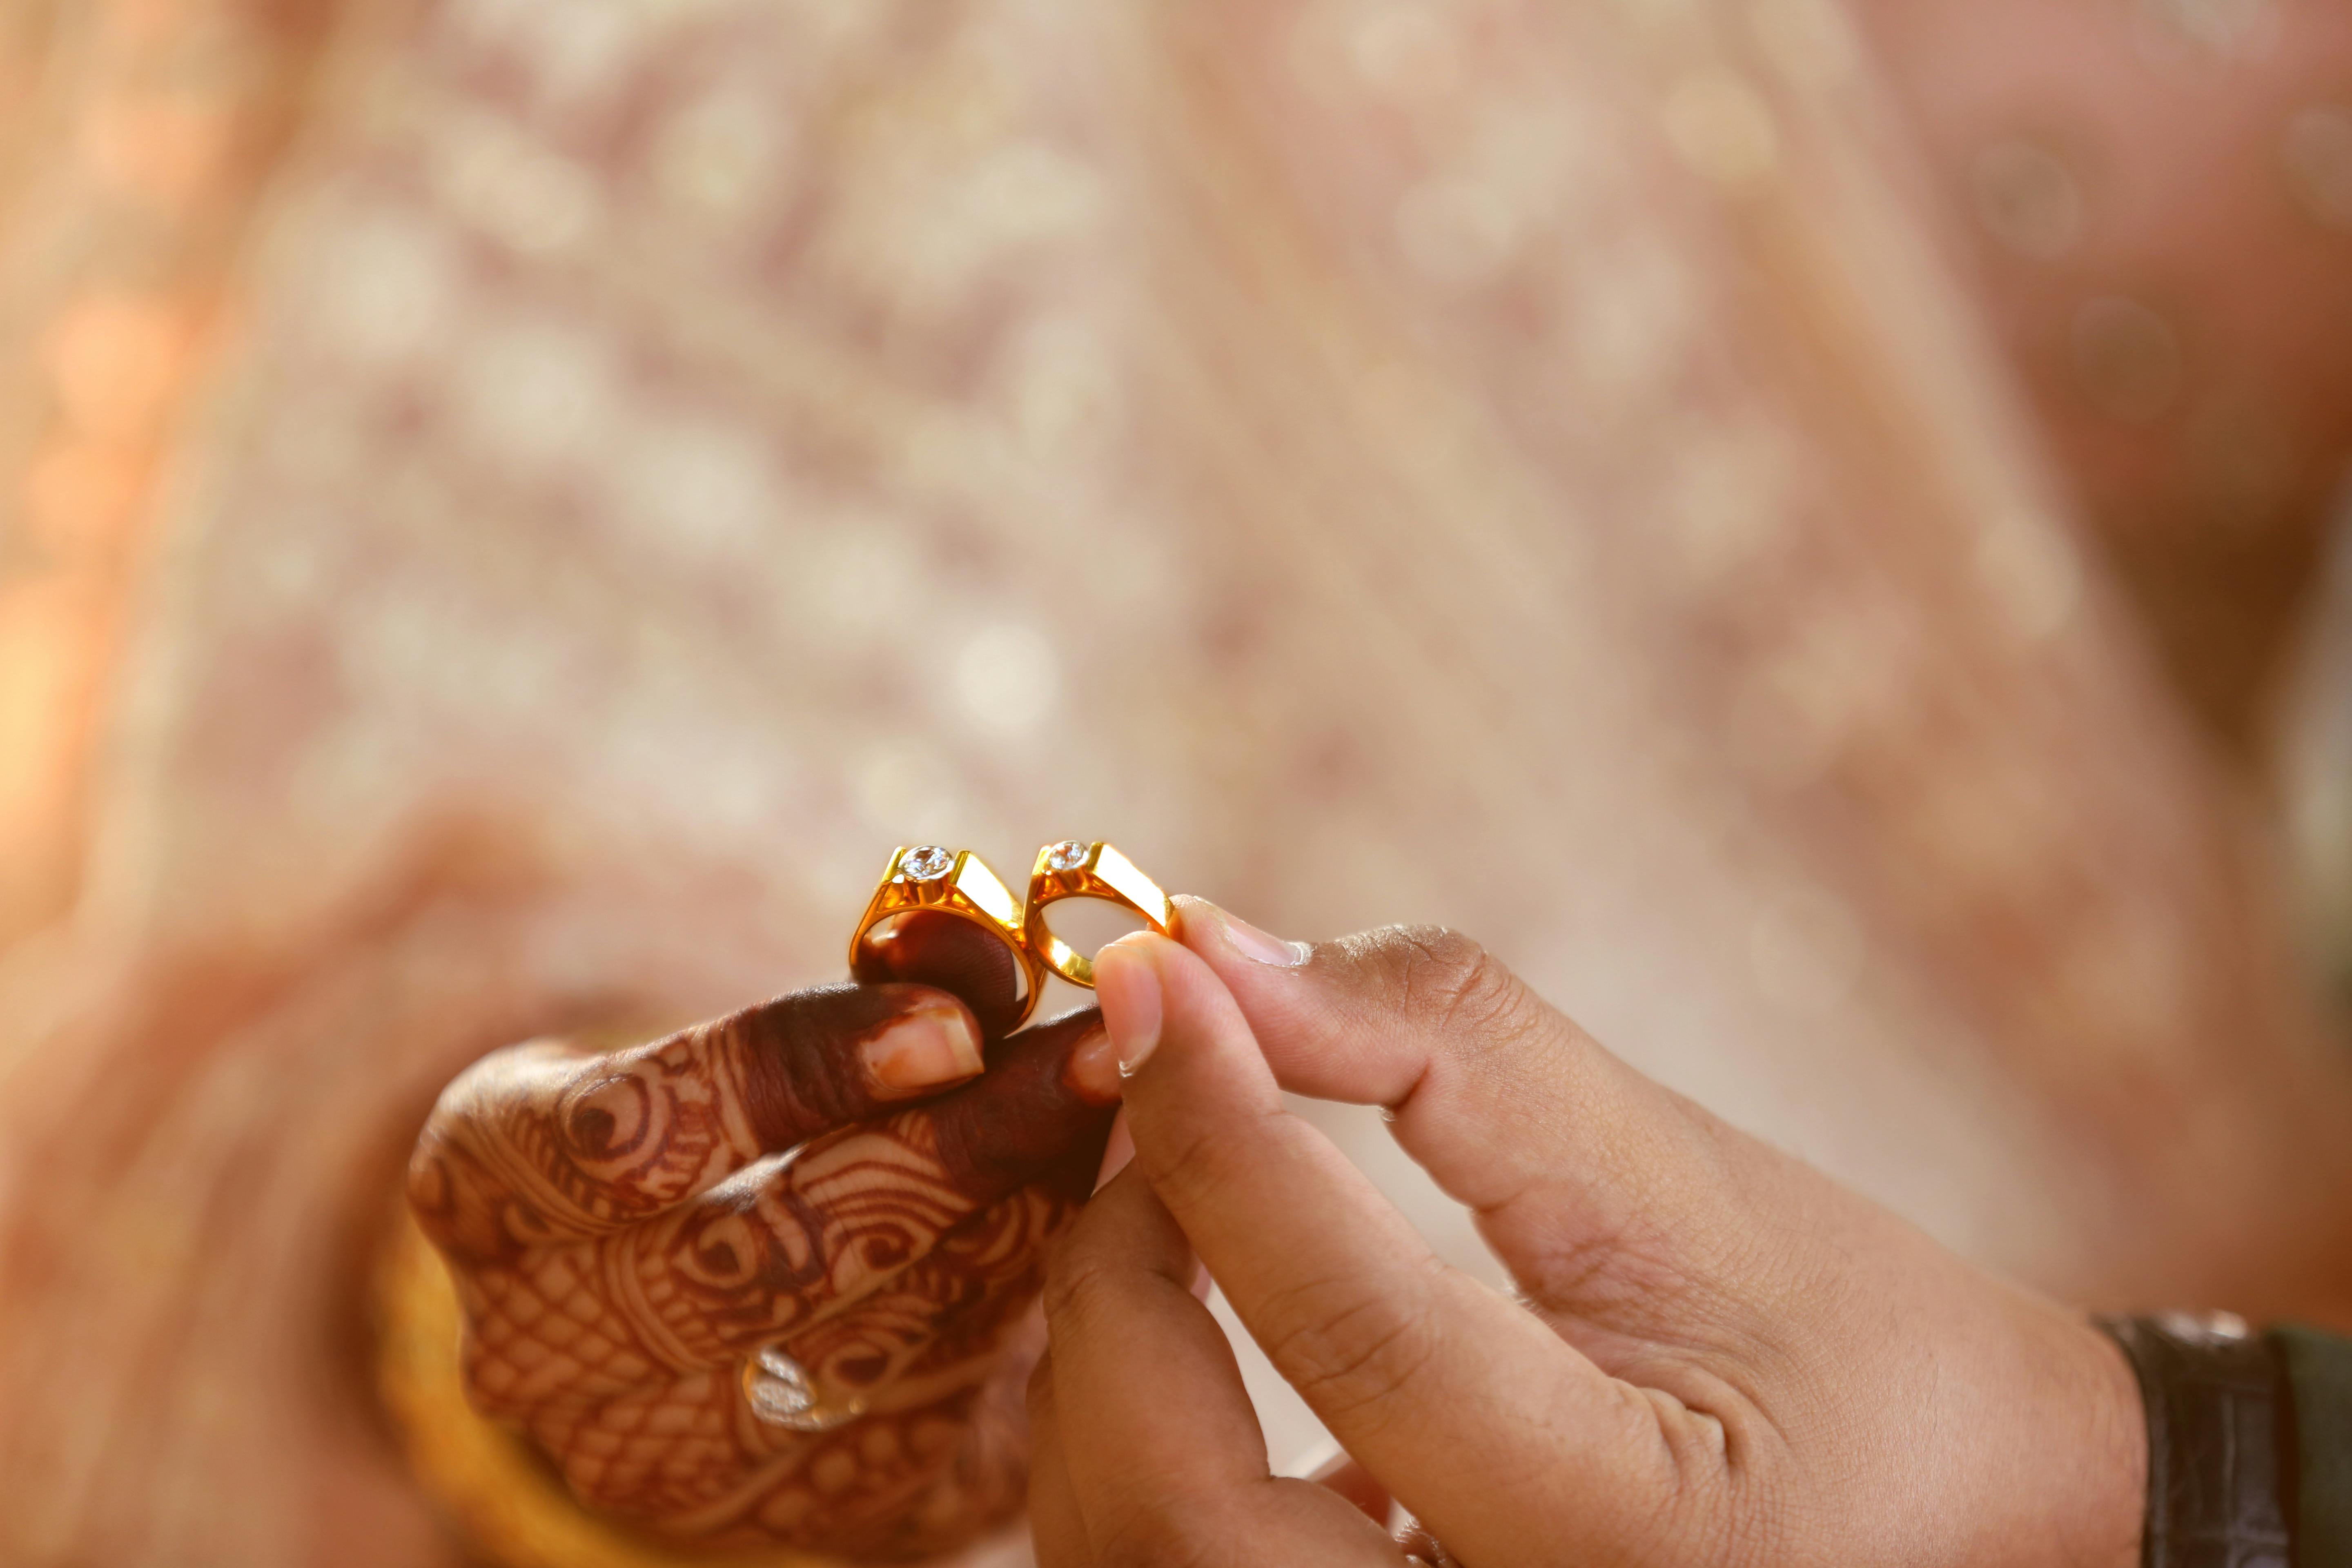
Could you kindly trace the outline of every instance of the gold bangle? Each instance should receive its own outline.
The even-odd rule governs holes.
[[[1168,934],[1175,918],[1168,896],[1128,858],[1108,843],[1066,840],[1039,849],[1021,918],[1025,943],[1045,967],[1070,983],[1091,989],[1095,979],[1093,960],[1053,933],[1043,913],[1050,904],[1076,897],[1112,901],[1143,917],[1159,933]]]
[[[403,1207],[382,1252],[373,1292],[377,1320],[376,1372],[380,1397],[398,1426],[412,1472],[436,1509],[478,1558],[509,1568],[850,1568],[841,1561],[782,1548],[719,1553],[665,1546],[590,1512],[572,1497],[562,1479],[523,1436],[474,1411],[464,1392],[460,1358],[461,1309],[446,1265]]]

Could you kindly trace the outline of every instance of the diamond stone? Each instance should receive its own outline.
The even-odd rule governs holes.
[[[911,848],[900,858],[900,869],[908,879],[918,882],[931,882],[944,877],[951,868],[955,858],[952,851],[940,847],[927,846]]]
[[[857,1418],[866,1410],[867,1401],[862,1396],[853,1396],[835,1406],[821,1400],[811,1377],[800,1364],[775,1345],[761,1348],[744,1368],[741,1384],[746,1399],[758,1419],[798,1432],[819,1433],[832,1430]]]
[[[805,1372],[796,1362],[773,1346],[760,1349],[744,1380],[745,1394],[754,1412],[761,1420],[779,1425],[794,1426],[815,1407],[817,1401]]]
[[[1087,843],[1075,840],[1065,840],[1049,847],[1045,858],[1047,866],[1055,871],[1066,872],[1080,868],[1086,863],[1090,847]]]

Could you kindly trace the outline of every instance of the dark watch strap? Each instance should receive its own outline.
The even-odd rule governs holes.
[[[2121,1344],[2134,1368],[2144,1400],[2148,1438],[2147,1499],[2142,1557],[2144,1568],[2288,1568],[2293,1557],[2288,1524],[2294,1461],[2291,1414],[2273,1349],[2231,1315],[2168,1313],[2152,1317],[2100,1320],[2100,1326]]]
[[[2273,1325],[2264,1337],[2279,1359],[2292,1414],[2294,1436],[2290,1521],[2297,1568],[2352,1568],[2352,1339],[2292,1323]]]

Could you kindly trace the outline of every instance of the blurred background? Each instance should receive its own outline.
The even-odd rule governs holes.
[[[457,1563],[369,1395],[363,1283],[406,1148],[440,1084],[483,1049],[569,1022],[701,1016],[838,973],[840,945],[894,844],[967,845],[1015,871],[1048,839],[1109,837],[1159,878],[1294,937],[1410,919],[1465,926],[1639,1067],[1896,1207],[1978,1259],[2080,1300],[2352,1319],[2352,1091],[2339,1007],[2352,967],[2352,551],[2336,543],[2352,427],[2352,12],[2308,0],[1316,0],[1087,7],[1020,0],[11,0],[0,8],[0,1556],[19,1564]],[[1475,1237],[1360,1112],[1313,1110],[1460,1262],[1488,1269]],[[1315,1432],[1266,1392],[1277,1460]]]

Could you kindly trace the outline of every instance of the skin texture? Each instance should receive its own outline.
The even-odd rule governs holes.
[[[1033,1521],[1044,1568],[1249,1561],[1389,1563],[1447,1553],[1463,1564],[2042,1564],[2126,1568],[2137,1559],[2145,1460],[2137,1393],[2120,1352],[2076,1315],[1979,1272],[1897,1219],[1632,1072],[1465,939],[1444,930],[1390,930],[1305,950],[1286,948],[1192,900],[1178,943],[1150,934],[1123,940],[1099,958],[1099,1001],[1125,1071],[1136,1155],[1057,1248],[1045,1292],[1051,1346],[1033,1382]],[[1277,1089],[1388,1107],[1399,1142],[1476,1216],[1521,1293],[1509,1300],[1439,1263],[1406,1221],[1311,1127],[1285,1110]],[[1189,1286],[1198,1253],[1255,1337],[1361,1467],[1337,1487],[1269,1477],[1263,1438],[1228,1350]],[[1400,1542],[1366,1516],[1376,1487],[1417,1521]]]
[[[987,937],[957,921],[910,922],[861,964],[864,984],[797,993],[630,1049],[597,1054],[546,1040],[493,1052],[451,1083],[434,1110],[410,1166],[411,1205],[456,1272],[467,1321],[467,1377],[477,1405],[527,1430],[586,1503],[666,1535],[709,1543],[781,1543],[864,1557],[917,1557],[958,1546],[1008,1516],[1023,1495],[1025,1443],[1016,1394],[1034,1346],[1024,1328],[1042,1284],[1042,1257],[1086,1198],[1100,1160],[1115,1091],[1072,1061],[1102,1034],[1091,1008],[993,1045],[977,1079],[978,1014],[1000,1016],[1013,979]],[[744,1358],[774,1343],[804,1366],[828,1401],[864,1398],[867,1414],[831,1432],[808,1435],[756,1419],[740,1392]],[[940,1044],[960,1040],[971,1058],[958,1061]]]

